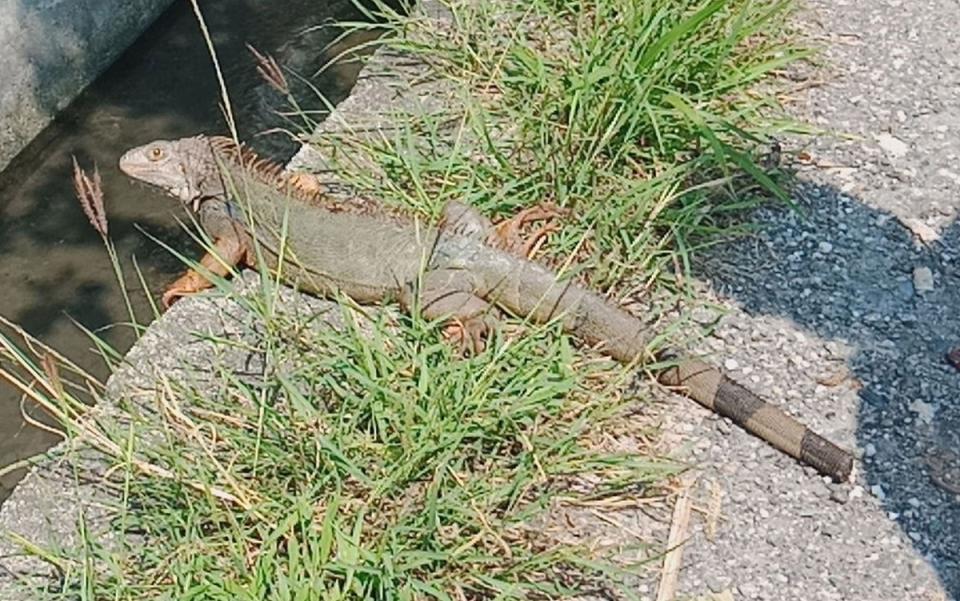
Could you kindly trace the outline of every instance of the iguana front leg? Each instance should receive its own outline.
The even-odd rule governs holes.
[[[205,253],[199,264],[208,271],[220,277],[225,276],[246,257],[246,248],[242,241],[234,236],[226,236],[215,239],[214,244],[215,253]],[[180,297],[201,291],[212,286],[212,282],[199,272],[193,269],[188,269],[186,273],[169,285],[163,294],[161,300],[163,306],[166,310]]]

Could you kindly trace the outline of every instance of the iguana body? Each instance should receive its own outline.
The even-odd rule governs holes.
[[[300,289],[324,297],[341,291],[361,304],[397,300],[407,309],[416,307],[429,319],[447,317],[460,329],[463,340],[475,343],[492,324],[498,308],[541,324],[559,318],[565,330],[622,362],[646,361],[652,334],[644,322],[579,285],[558,281],[555,273],[489,243],[490,223],[470,209],[456,204],[448,207],[440,224],[426,224],[376,206],[338,204],[324,199],[304,176],[285,175],[280,167],[263,161],[226,139],[200,136],[173,141],[158,141],[128,151],[121,159],[120,168],[130,176],[165,189],[199,214],[200,224],[215,242],[218,258],[207,254],[200,262],[213,272],[224,276],[234,264],[256,265],[258,255]],[[853,457],[723,375],[719,370],[697,359],[681,359],[658,375],[661,383],[681,388],[684,394],[732,420],[782,450],[839,480],[849,479]],[[191,270],[166,290],[164,303],[210,285],[201,275]]]

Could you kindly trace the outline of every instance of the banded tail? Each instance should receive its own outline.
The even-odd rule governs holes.
[[[518,315],[527,316],[540,324],[559,316],[565,330],[591,344],[601,344],[602,351],[625,364],[645,356],[652,336],[646,323],[596,294],[570,282],[557,282],[555,274],[537,265],[490,251],[478,253],[470,267],[483,274],[486,285],[480,294]],[[817,434],[778,408],[732,380],[715,367],[697,359],[679,357],[675,365],[660,372],[657,377],[662,384],[672,387],[709,409],[723,416],[782,451],[837,481],[848,481],[853,469],[853,455]]]
[[[658,374],[659,381],[667,386],[680,388],[682,393],[718,414],[729,418],[735,423],[780,450],[839,482],[849,481],[853,468],[853,455],[814,432],[781,410],[732,380],[715,367],[697,359],[681,359],[679,364],[668,368]]]

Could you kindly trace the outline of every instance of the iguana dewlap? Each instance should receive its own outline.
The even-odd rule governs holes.
[[[541,324],[558,318],[567,332],[623,362],[645,361],[652,335],[645,323],[594,293],[571,282],[558,281],[554,272],[487,243],[491,224],[471,209],[458,204],[448,206],[440,224],[427,224],[380,207],[343,205],[324,198],[306,176],[286,174],[281,167],[263,160],[226,138],[198,136],[170,141],[157,141],[128,151],[120,160],[120,169],[131,177],[162,188],[197,214],[201,226],[214,241],[217,256],[206,254],[200,263],[213,274],[226,275],[234,265],[256,266],[258,256],[300,290],[323,296],[341,292],[362,303],[398,300],[405,309],[418,308],[428,319],[449,318],[467,342],[476,342],[493,323],[498,308]],[[849,479],[853,464],[852,456],[700,360],[680,358],[675,366],[659,372],[659,380],[724,416],[792,456],[841,481]],[[165,307],[177,297],[211,286],[203,276],[192,269],[171,285],[162,297]]]

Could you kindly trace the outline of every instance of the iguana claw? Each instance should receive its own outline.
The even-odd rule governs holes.
[[[443,327],[443,337],[462,355],[470,356],[482,353],[486,346],[486,337],[489,332],[490,327],[482,317],[474,317],[465,319],[452,319]]]

